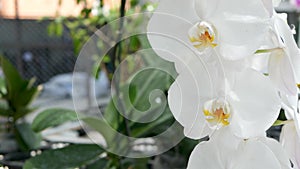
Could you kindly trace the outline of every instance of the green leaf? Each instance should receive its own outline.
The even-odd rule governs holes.
[[[52,108],[54,109],[49,109],[45,110],[38,114],[36,118],[34,119],[32,124],[32,128],[35,132],[39,132],[49,127],[53,127],[64,123],[68,121],[73,121],[78,120],[78,116],[76,112],[72,110],[65,109],[59,108]]]
[[[0,115],[3,116],[11,116],[12,112],[10,111],[8,106],[6,102],[2,101],[0,101]]]
[[[17,105],[23,106],[27,106],[28,105],[37,97],[40,92],[42,88],[40,85],[35,87],[36,86],[33,86],[34,81],[35,83],[35,78],[31,78],[33,79],[30,79],[30,82],[29,80],[25,90],[20,91],[20,94],[19,92],[18,96],[22,96],[22,97],[18,99]]]
[[[5,94],[4,98],[9,104],[9,108],[12,113],[11,115],[16,121],[19,117],[20,118],[29,113],[31,109],[27,107],[36,97],[39,93],[41,88],[33,86],[35,79],[33,78],[30,80],[23,80],[21,76],[17,70],[6,58],[2,57],[0,57],[1,61],[1,64],[5,78],[6,90],[7,94]]]
[[[133,36],[130,38],[130,42],[129,45],[130,51],[134,52],[139,50],[141,46],[141,44],[140,40],[138,36]]]
[[[102,169],[107,168],[108,163],[108,159],[100,159],[91,164],[86,166],[86,169]]]
[[[106,121],[113,129],[117,130],[119,126],[118,115],[119,112],[117,110],[114,104],[114,101],[111,99],[107,106],[106,105],[105,111],[103,116]]]
[[[61,37],[63,34],[63,28],[64,28],[62,23],[56,23],[55,35],[59,37]]]
[[[147,169],[149,168],[148,163],[149,165],[149,161],[150,159],[148,158],[125,158],[125,159],[121,161],[121,165],[125,168],[141,169]]]
[[[9,60],[2,56],[1,57],[1,64],[5,78],[7,81],[5,82],[9,83],[9,86],[16,86],[13,88],[20,88],[17,86],[23,86],[19,83],[16,82],[22,82],[24,81],[21,76],[15,67],[11,64]],[[13,83],[14,82],[16,83]]]
[[[163,112],[161,116],[152,122],[146,124],[140,123],[132,123],[130,127],[131,128],[131,132],[133,137],[148,137],[152,135],[150,134],[156,133],[160,133],[167,129],[174,121],[174,118],[172,114],[169,109],[170,108],[165,108],[167,109]]]
[[[3,96],[2,94],[6,94],[7,92],[4,78],[0,77],[0,92],[2,96],[0,97],[4,97]]]
[[[145,64],[150,65],[150,69],[145,69],[137,72],[131,77],[119,88],[120,94],[122,97],[121,99],[116,96],[113,97],[111,102],[108,105],[105,111],[104,115],[104,119],[109,123],[111,127],[120,132],[124,134],[125,126],[121,123],[125,121],[125,120],[119,111],[126,111],[121,113],[126,115],[129,119],[133,119],[134,116],[134,120],[132,121],[128,120],[131,132],[131,136],[135,137],[139,137],[153,134],[154,131],[164,131],[170,123],[174,122],[174,119],[168,108],[165,94],[171,84],[175,80],[169,74],[163,71],[152,68],[151,64],[152,65],[159,65],[161,60],[152,58],[156,61],[150,60]],[[176,73],[173,69],[173,65],[164,61],[160,67],[164,67]],[[144,123],[137,123],[133,121],[146,121],[152,121],[146,124]],[[118,109],[116,108],[120,102],[123,104],[123,107]],[[145,56],[146,61],[148,61],[147,56]]]
[[[16,109],[16,114],[15,116],[21,117],[23,116],[22,112],[19,112],[19,110],[27,109],[28,105],[37,97],[41,90],[40,86],[36,87],[27,88],[23,89],[17,93],[13,99],[12,97],[14,109]],[[29,83],[28,83],[29,85],[31,84]]]
[[[117,131],[110,127],[108,123],[101,119],[89,117],[81,119],[85,122],[85,123],[93,129],[100,133],[104,138],[106,142],[107,146],[106,149],[111,152],[117,152],[123,154],[127,153],[128,149],[129,151],[129,146],[127,145],[130,145],[129,140],[130,142],[129,138],[125,137],[121,134],[120,135]]]
[[[169,75],[159,70],[152,69],[148,69],[146,70],[140,71],[132,80],[130,83],[130,86],[134,86],[134,88],[131,87],[130,89],[134,89],[134,91],[132,91],[128,90],[129,94],[132,92],[136,93],[135,97],[134,102],[132,102],[136,109],[138,109],[142,111],[145,111],[149,109],[151,105],[150,106],[149,99],[150,93],[156,89],[163,91],[165,91],[169,88],[165,85],[169,82],[167,80]]]
[[[272,126],[278,126],[286,124],[289,122],[291,122],[291,120],[276,120]]]
[[[104,151],[100,146],[92,144],[77,144],[75,145],[71,145],[60,149],[56,149],[43,152],[42,154],[37,156],[30,159],[25,162],[24,169],[66,169],[80,167],[86,164],[87,164],[94,159],[104,152]]]
[[[9,98],[13,98],[13,96],[17,94],[21,89],[27,86],[27,82],[24,80],[23,80],[21,76],[17,70],[5,57],[1,57],[1,64],[2,68],[5,78],[5,80],[9,94]]]
[[[40,147],[40,143],[42,139],[41,135],[33,132],[31,128],[30,124],[26,123],[22,123],[20,124],[16,124],[15,129],[15,133],[16,139],[18,143],[18,144],[22,150],[29,150],[36,149]]]
[[[49,24],[47,28],[48,35],[52,36],[56,36],[58,37],[62,36],[63,32],[63,24],[64,23],[60,22],[58,19],[54,22],[49,23]]]
[[[28,114],[38,109],[37,107],[30,108],[26,107],[17,107],[17,110],[10,115],[13,116],[14,120],[16,120],[23,117]]]

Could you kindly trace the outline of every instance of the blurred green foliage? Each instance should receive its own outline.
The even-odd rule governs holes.
[[[41,86],[34,86],[34,78],[27,80],[23,79],[17,70],[3,55],[0,59],[2,69],[4,76],[0,81],[0,92],[1,96],[0,107],[0,116],[7,117],[6,129],[8,133],[13,133],[15,138],[19,145],[22,150],[28,150],[38,148],[40,144],[41,139],[40,135],[33,132],[29,124],[25,122],[19,122],[18,120],[25,117],[28,114],[37,109],[33,107],[30,107],[30,103],[35,99],[41,90]]]

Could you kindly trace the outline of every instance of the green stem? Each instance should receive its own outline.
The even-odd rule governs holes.
[[[124,18],[121,18],[125,16],[125,10],[126,0],[121,0],[120,13],[120,19],[119,32],[120,32],[117,39],[118,44],[117,49],[116,58],[118,63],[114,63],[116,64],[120,64],[122,60],[121,58],[122,54],[122,34],[124,26]],[[120,85],[121,87],[120,78],[120,72],[115,75],[116,76],[115,81],[116,93],[118,97],[117,100],[119,108],[122,112],[126,112],[124,104],[119,98],[120,94]],[[123,119],[126,131],[126,134],[129,136],[131,136],[131,133],[128,122],[128,119],[124,118]],[[114,66],[117,67],[117,65]]]
[[[280,48],[272,48],[270,49],[260,49],[255,52],[255,54],[266,53],[268,53],[278,50],[282,49]]]

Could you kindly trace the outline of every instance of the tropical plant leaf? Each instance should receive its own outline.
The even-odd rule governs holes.
[[[11,116],[12,112],[9,110],[9,106],[8,106],[7,102],[3,101],[0,101],[0,115],[3,116]]]
[[[1,97],[3,97],[7,92],[7,91],[4,78],[0,77],[0,94],[3,96],[0,96]]]
[[[21,76],[17,70],[6,58],[2,56],[1,59],[1,64],[3,72],[5,77],[5,81],[7,85],[9,91],[10,90],[15,89],[14,91],[17,92],[27,84],[26,81],[23,80]],[[14,94],[13,92],[12,94]]]
[[[108,161],[108,159],[100,159],[91,164],[86,166],[86,169],[107,169]]]
[[[42,139],[41,135],[34,132],[33,131],[31,128],[30,124],[26,123],[22,123],[20,124],[16,124],[15,127],[15,136],[17,141],[19,145],[22,150],[29,150],[36,149],[40,147],[40,143]]]
[[[65,123],[65,122],[78,120],[78,116],[76,112],[72,110],[65,109],[59,108],[51,108],[53,109],[48,109],[43,111],[37,115],[37,117],[33,120],[32,124],[32,128],[34,130],[32,131],[39,132],[47,128],[52,127]]]
[[[149,123],[144,124],[140,123],[131,123],[130,129],[131,127],[131,133],[133,137],[149,137],[149,136],[158,134],[162,132],[168,128],[174,121],[174,118],[172,114],[169,109],[170,108],[166,108],[166,110],[162,113],[160,117],[159,117],[155,120]]]
[[[14,111],[11,110],[12,112],[11,116],[16,120],[23,117],[28,114],[38,109],[38,107],[30,107],[32,108],[24,107],[16,107],[18,108]]]
[[[15,119],[16,120],[21,117],[29,113],[30,108],[26,108],[35,98],[39,93],[41,88],[33,86],[35,79],[33,78],[30,80],[24,80],[19,73],[15,67],[4,57],[0,57],[1,61],[1,64],[5,78],[4,79],[7,93],[3,96],[5,100],[9,103],[9,107],[13,113],[12,115]]]
[[[21,89],[17,95],[14,95],[17,97],[15,101],[15,106],[17,107],[21,107],[21,106],[25,107],[27,106],[37,97],[41,90],[41,86],[34,87],[29,83],[27,83],[27,87],[22,89],[22,91]],[[23,97],[20,97],[21,96]]]
[[[57,169],[68,169],[73,168],[80,167],[87,164],[98,157],[98,156],[104,152],[104,151],[100,146],[93,144],[75,144],[77,145],[72,145],[59,149],[55,149],[43,152],[42,154],[34,157],[30,159],[25,162],[24,169],[52,169],[50,168]]]

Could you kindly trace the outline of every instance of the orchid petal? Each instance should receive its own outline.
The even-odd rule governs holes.
[[[291,95],[283,94],[283,93],[279,96],[281,96],[281,99],[284,105],[288,106],[286,108],[285,106],[283,107],[285,110],[285,115],[288,120],[290,120],[294,119],[294,112],[297,112],[298,102],[298,95]]]
[[[203,103],[213,97],[213,91],[210,76],[207,71],[206,67],[199,61],[195,61],[190,63],[187,69],[179,74],[175,81],[171,86],[168,93],[169,93],[168,98],[170,108],[175,118],[184,128],[185,135],[188,137],[198,139],[203,137],[207,135],[206,124],[205,118],[203,112]]]
[[[275,7],[279,6],[279,5],[281,2],[281,0],[273,0],[273,6]]]
[[[200,18],[200,19],[205,20],[209,20],[209,16],[210,18],[216,10],[221,0],[195,0],[195,6],[194,10],[195,9],[197,13]]]
[[[270,56],[269,63],[269,68],[268,66],[270,78],[273,82],[273,83],[277,85],[276,87],[283,92],[290,95],[295,95],[297,94],[297,90],[296,81],[294,77],[293,67],[291,63],[290,58],[286,55],[286,51],[284,50],[279,49],[273,51]]]
[[[269,55],[271,54],[267,53],[258,53],[260,54],[256,54],[248,58],[247,58],[250,65],[249,67],[250,67],[262,73],[268,73],[268,67]]]
[[[280,33],[286,47],[287,54],[290,58],[292,63],[297,83],[300,83],[300,52],[298,47],[294,39],[293,34],[290,28],[286,22],[286,21],[280,18],[281,17],[276,17],[276,23],[278,30]]]
[[[300,114],[296,111],[294,111],[294,121],[296,130],[298,137],[299,141],[300,139]],[[299,152],[300,154],[300,151]]]
[[[273,139],[265,137],[264,139],[259,139],[266,145],[267,145],[274,154],[279,162],[280,162],[282,169],[291,169],[291,167],[289,159],[287,155],[287,154],[283,148],[280,144],[280,143]]]
[[[262,44],[264,41],[264,37],[268,32],[268,21],[257,18],[250,18],[246,19],[241,16],[233,16],[228,15],[214,19],[213,23],[217,29],[219,37],[218,41],[220,53],[227,59],[231,60],[235,60],[247,57],[253,55]]]
[[[270,148],[260,141],[254,139],[250,139],[245,141],[241,143],[235,154],[234,162],[231,163],[232,167],[229,168],[233,169],[281,169],[281,166],[279,162],[273,153],[270,149]]]
[[[294,169],[300,169],[300,140],[297,134],[295,126],[293,122],[292,122],[285,124],[282,128],[282,130],[280,136],[280,141],[283,147],[286,151],[294,165]]]
[[[225,13],[232,14],[230,13],[235,14],[243,16],[251,16],[262,17],[264,18],[269,17],[268,11],[266,10],[265,5],[262,1],[263,0],[242,1],[238,0],[229,0],[225,1],[219,0],[195,0],[195,9],[199,17],[204,20],[208,20],[214,16],[219,15],[223,16],[227,14]]]
[[[248,138],[252,137],[259,136],[267,130],[274,122],[277,119],[281,105],[280,99],[273,85],[269,79],[261,74],[251,69],[247,69],[238,75],[235,86],[233,88],[233,92],[229,96],[230,103],[232,107],[233,113],[231,122],[230,126],[236,135],[243,138]]]
[[[187,169],[220,169],[224,168],[224,162],[221,160],[219,152],[220,152],[217,145],[210,142],[202,142],[195,147],[190,156],[190,158],[188,164]]]
[[[194,0],[184,0],[186,1],[178,0],[161,0],[158,4],[158,5],[152,17],[154,17],[155,13],[164,13],[178,17],[183,18],[191,22],[195,22],[199,20],[199,18],[197,15],[197,14],[194,9]],[[164,24],[163,26],[167,26],[170,23],[168,22],[167,22],[168,24]],[[165,22],[160,22],[160,24],[165,23]],[[157,19],[159,19],[158,17]]]
[[[193,0],[188,0],[184,1],[180,0],[164,0],[159,3],[157,8],[153,14],[148,24],[148,31],[147,35],[150,43],[155,52],[160,56],[168,61],[175,62],[175,66],[177,66],[181,71],[182,64],[187,63],[184,61],[189,61],[189,57],[194,55],[192,50],[193,46],[190,43],[188,36],[188,32],[194,23],[200,19],[198,17],[193,9]]]
[[[231,131],[229,127],[224,127],[217,131],[211,136],[210,140],[206,142],[202,142],[196,146],[191,155],[188,164],[188,169],[214,169],[218,168],[227,169],[264,169],[268,168],[277,169],[290,169],[290,165],[289,160],[285,153],[280,144],[273,140],[265,137],[265,136],[246,140],[235,137]]]
[[[226,168],[227,164],[227,162],[231,161],[234,157],[232,155],[237,148],[240,142],[240,139],[239,139],[233,135],[228,127],[224,127],[220,129],[214,132],[214,133],[207,142],[203,142],[197,145],[194,149],[190,157],[187,169],[198,169],[200,168],[207,169]]]
[[[241,139],[235,136],[232,132],[230,128],[231,127],[222,127],[222,128],[215,132],[211,137],[209,141],[212,142],[217,145],[219,150],[220,158],[223,161],[232,161],[234,158],[234,156],[230,155],[230,156],[227,154],[233,154],[237,149],[241,141]]]
[[[294,167],[296,169],[300,169],[300,117],[299,113],[295,112],[295,116],[294,123],[296,130],[295,143],[296,141],[295,152],[296,150],[295,155],[295,159],[294,163],[298,166],[298,168]]]
[[[147,33],[148,38],[153,50],[161,57],[164,59],[175,63],[175,65],[176,69],[179,73],[191,59],[193,57],[197,57],[192,48],[192,46],[188,46],[187,43],[188,39],[186,34],[185,37],[179,37],[176,35],[172,34],[172,32],[164,32],[154,25],[150,25],[148,35]],[[176,28],[179,32],[183,32],[186,30],[180,31],[180,27],[176,27]],[[163,17],[162,15],[161,18]]]
[[[273,14],[274,9],[274,5],[277,5],[278,2],[274,2],[270,0],[262,0],[263,3],[266,9],[269,13],[270,16],[274,15]]]
[[[225,1],[215,0],[211,2],[211,0],[196,0],[195,3],[196,3],[195,8],[200,18],[214,25],[217,31],[218,38],[217,39],[219,46],[220,52],[226,59],[234,60],[249,56],[255,53],[263,41],[264,35],[268,33],[268,20],[270,16],[269,12],[266,10],[265,5],[261,0],[255,0],[247,1],[233,0]],[[238,8],[235,6],[239,6]]]

